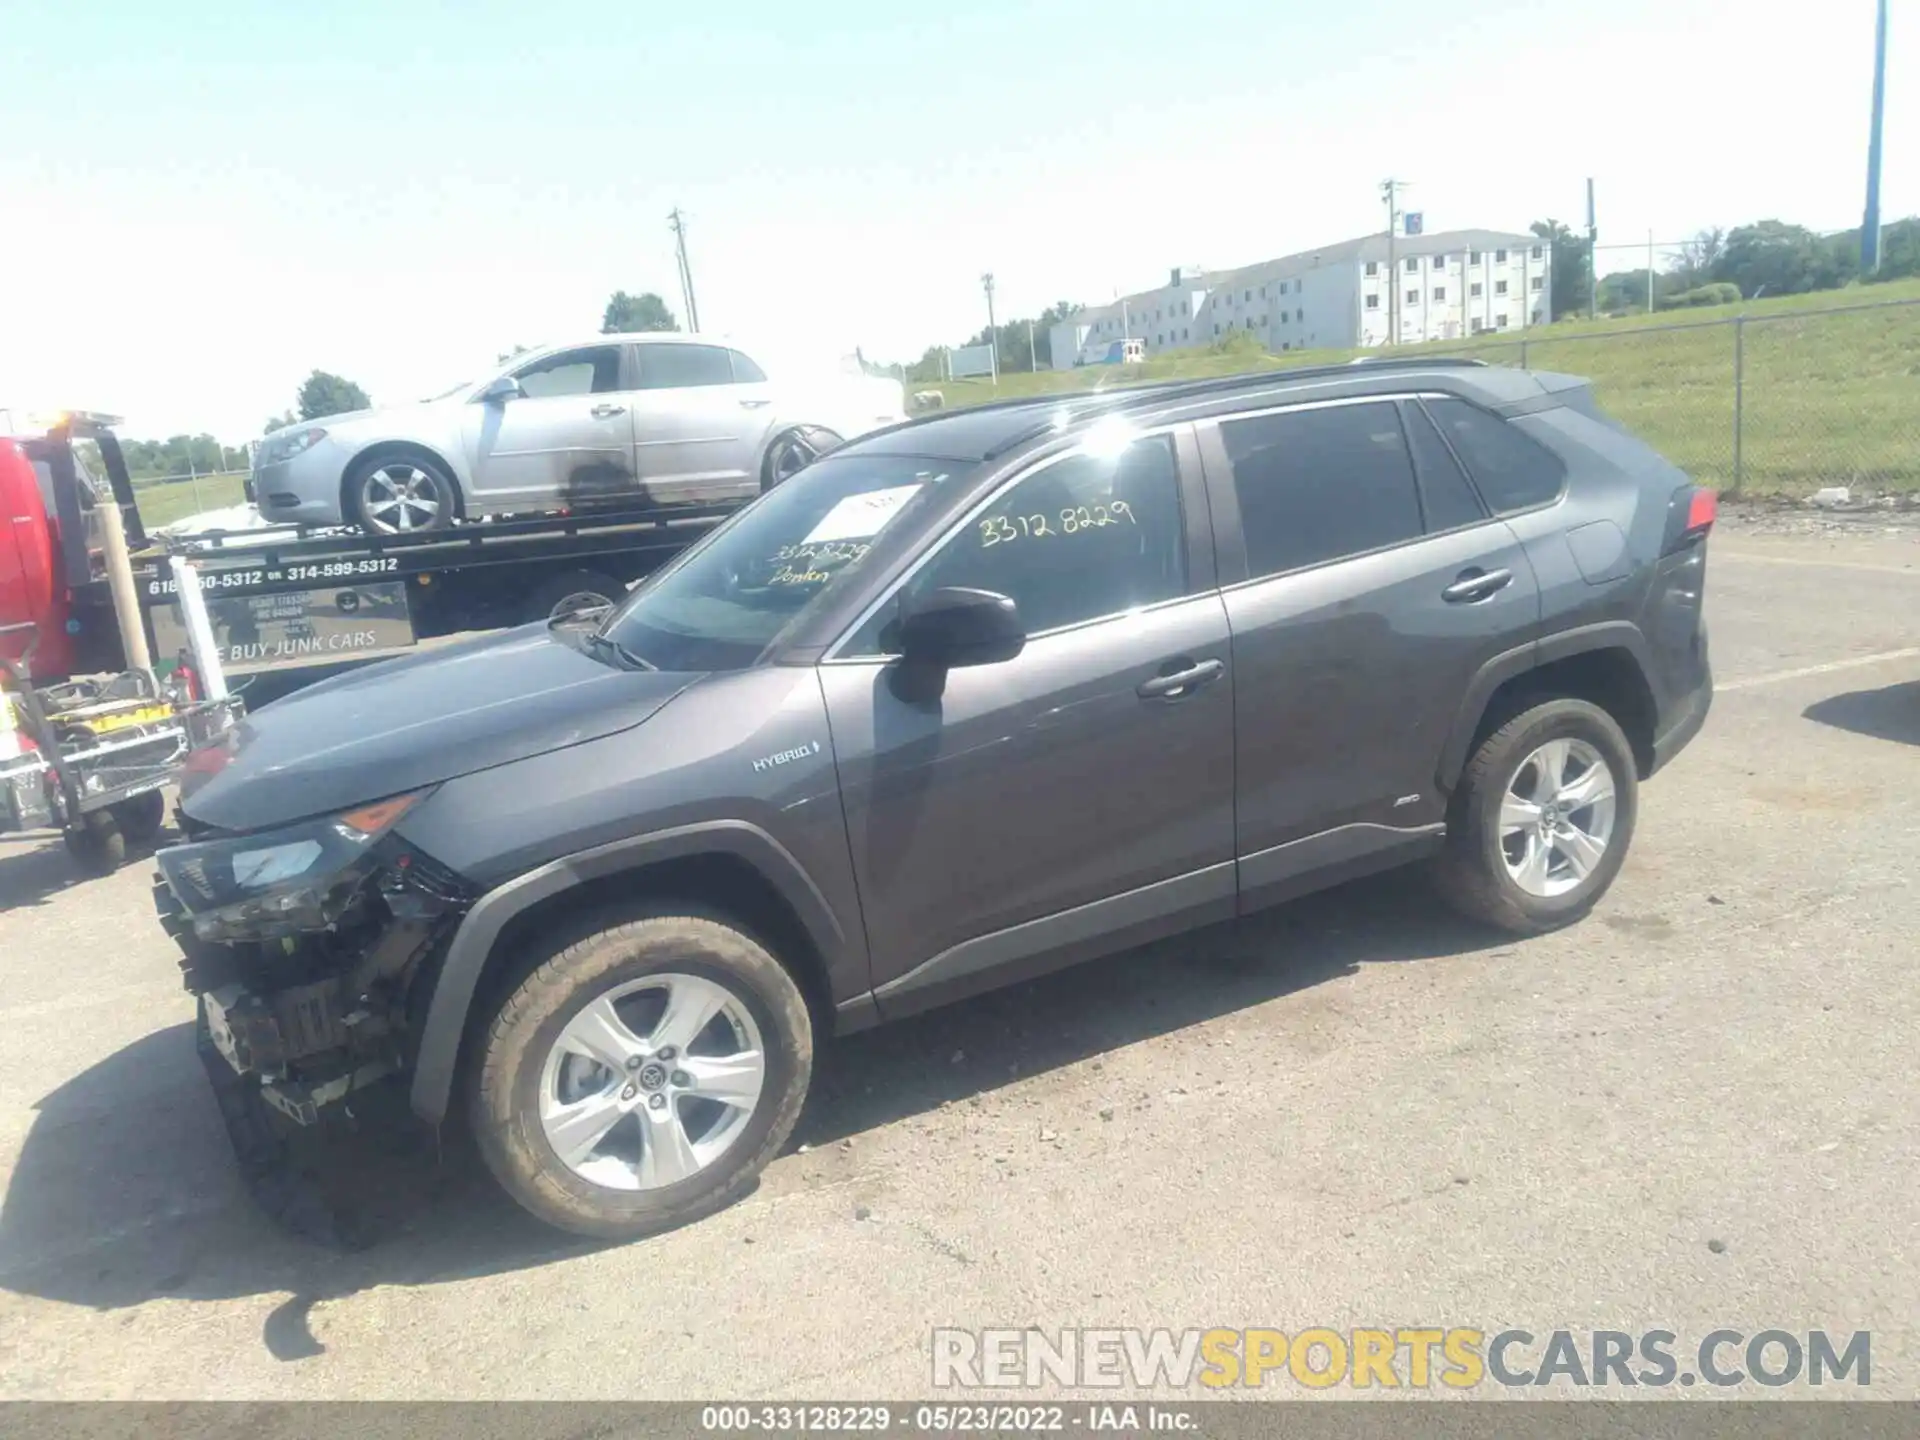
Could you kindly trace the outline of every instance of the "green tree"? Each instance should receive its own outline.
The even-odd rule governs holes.
[[[263,435],[271,433],[276,430],[286,428],[298,423],[299,417],[290,411],[277,416],[270,417],[265,423],[262,430]]]
[[[659,294],[647,292],[634,296],[622,290],[614,292],[607,303],[603,316],[602,333],[619,333],[679,331],[680,325]]]
[[[531,347],[516,343],[510,351],[497,354],[496,363],[503,366],[520,355],[528,352]]]
[[[1709,276],[1710,281],[1737,284],[1743,297],[1797,293],[1839,287],[1857,274],[1857,243],[1852,256],[1805,227],[1770,219],[1731,229]]]
[[[1591,242],[1587,237],[1575,235],[1564,223],[1550,218],[1530,226],[1531,233],[1550,242],[1551,300],[1551,319],[1585,312],[1592,294]]]
[[[355,383],[333,374],[314,370],[300,388],[297,398],[297,407],[300,420],[311,421],[326,417],[370,408],[371,402],[366,392]]]

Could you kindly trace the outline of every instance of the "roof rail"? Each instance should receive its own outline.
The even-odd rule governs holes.
[[[992,408],[1015,409],[1050,401],[1058,406],[1081,402],[1087,409],[1194,397],[1258,386],[1290,383],[1294,380],[1352,375],[1356,366],[1389,370],[1418,370],[1438,368],[1484,368],[1487,362],[1472,357],[1456,356],[1415,357],[1391,356],[1307,366],[1281,367],[1224,376],[1154,381],[1090,392],[1065,392],[1051,396],[992,402]],[[993,459],[1039,437],[1054,425],[1052,420],[1007,436],[987,452],[984,458]],[[1106,402],[1098,407],[1092,402]],[[988,407],[966,407],[970,410]]]

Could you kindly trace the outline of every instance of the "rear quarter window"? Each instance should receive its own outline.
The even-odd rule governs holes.
[[[1559,497],[1565,478],[1564,465],[1552,451],[1509,423],[1464,401],[1444,397],[1423,402],[1494,514],[1509,514],[1547,504]]]

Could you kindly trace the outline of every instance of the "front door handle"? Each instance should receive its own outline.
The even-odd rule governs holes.
[[[763,408],[772,402],[767,399],[742,398],[738,403],[742,408],[751,409]]]
[[[1222,675],[1226,668],[1224,662],[1218,659],[1210,659],[1199,662],[1170,662],[1183,667],[1156,676],[1137,686],[1137,695],[1147,699],[1175,699],[1184,698]]]
[[[626,413],[626,406],[603,403],[591,407],[590,414],[595,418],[609,418]]]
[[[1487,571],[1474,567],[1462,572],[1453,583],[1443,589],[1441,598],[1450,603],[1471,603],[1489,598],[1512,582],[1512,571],[1505,569]]]

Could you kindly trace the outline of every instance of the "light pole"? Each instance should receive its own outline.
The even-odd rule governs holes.
[[[1398,228],[1397,199],[1398,181],[1389,177],[1381,186],[1388,213],[1387,247],[1388,325],[1387,345],[1391,347],[1397,343],[1399,331],[1398,319],[1399,307],[1398,303],[1399,279],[1397,267],[1396,237]]]
[[[1878,0],[1868,163],[1869,168],[1866,202],[1861,238],[1861,273],[1870,276],[1878,270],[1880,257],[1880,186],[1887,22],[1887,0]]]

